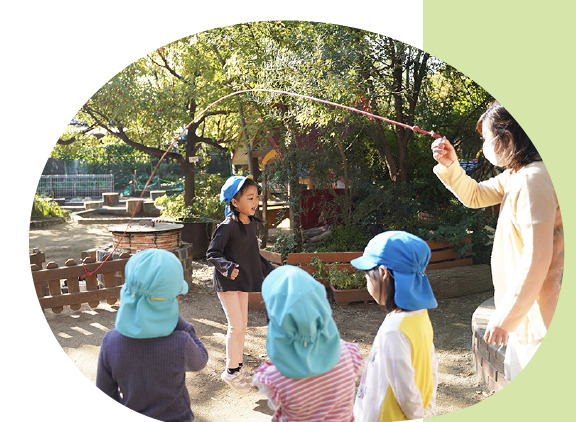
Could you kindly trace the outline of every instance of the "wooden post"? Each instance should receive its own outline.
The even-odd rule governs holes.
[[[86,291],[93,291],[98,290],[98,284],[97,277],[96,273],[85,277],[86,287]],[[96,261],[95,259],[91,258],[86,258],[83,260],[83,264],[95,263]],[[88,302],[89,306],[93,308],[97,307],[99,305],[99,301],[91,301],[93,302]]]
[[[66,279],[67,286],[69,294],[79,293],[80,291],[79,281],[78,277],[70,277]],[[67,267],[77,266],[76,262],[72,259],[68,259],[64,265]],[[81,310],[81,304],[71,304],[70,307],[73,310]]]
[[[143,206],[142,207],[143,200],[141,199],[127,199],[126,202],[126,210],[129,215],[132,215],[135,211],[136,209],[136,214],[137,214],[143,211],[142,210]]]
[[[112,207],[113,206],[117,206],[119,203],[119,194],[115,192],[108,192],[106,193],[102,193],[102,197],[103,205],[106,206]]]
[[[61,291],[60,278],[48,281],[48,287],[50,296],[59,296],[63,293]],[[60,267],[55,262],[49,262],[46,267],[46,269],[54,269]],[[64,307],[60,306],[58,307],[53,307],[52,310],[55,313],[61,313]]]
[[[150,191],[150,198],[153,202],[154,201],[158,198],[163,196],[166,195],[166,191],[164,190],[152,190],[154,191]]]
[[[263,173],[263,180],[262,203],[262,218],[264,221],[264,225],[262,239],[261,247],[264,248],[267,246],[268,230],[268,194],[269,192],[267,183],[268,179],[266,170]]]

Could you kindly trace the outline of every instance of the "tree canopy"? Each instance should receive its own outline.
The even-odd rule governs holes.
[[[374,213],[374,209],[395,195],[385,185],[398,187],[410,182],[420,203],[432,202],[442,195],[436,181],[427,181],[433,164],[430,152],[431,138],[404,128],[306,99],[260,92],[234,96],[217,104],[200,117],[199,113],[221,97],[241,90],[254,89],[284,90],[351,106],[410,125],[415,125],[460,141],[459,152],[467,159],[475,158],[482,144],[474,133],[476,120],[491,98],[482,88],[450,66],[420,50],[385,36],[352,28],[322,23],[285,21],[249,23],[211,30],[178,40],[154,51],[123,69],[82,106],[74,118],[84,126],[71,125],[61,137],[54,153],[73,155],[102,145],[122,143],[141,153],[159,157],[190,122],[195,121],[166,157],[179,165],[184,176],[184,204],[191,205],[195,194],[195,174],[206,167],[211,150],[230,151],[245,145],[249,155],[260,148],[275,148],[280,158],[267,169],[271,178],[296,187],[304,174],[321,186],[330,186],[337,180],[343,181],[342,210],[346,223],[353,223]],[[254,160],[249,159],[250,173],[257,174]]]

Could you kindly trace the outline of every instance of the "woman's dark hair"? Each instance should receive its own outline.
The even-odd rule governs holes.
[[[253,186],[257,187],[258,191],[258,194],[260,194],[260,188],[258,184],[254,180],[250,178],[246,178],[244,182],[238,191],[233,198],[237,199],[244,194],[245,191],[248,187]],[[241,232],[245,235],[247,235],[244,225],[240,220],[239,212],[230,201],[230,208],[235,217],[235,220],[239,223]],[[254,220],[258,222],[263,223],[263,221],[255,216],[249,216],[250,220]]]
[[[380,286],[378,302],[382,304],[383,303],[384,308],[387,313],[402,309],[397,306],[394,300],[395,294],[395,284],[393,271],[388,268],[388,278],[383,281],[380,266],[375,267],[375,268],[365,271],[366,275],[374,282],[375,282]]]
[[[482,135],[482,126],[485,122],[497,137],[497,141],[495,149],[497,153],[501,155],[507,167],[514,171],[518,170],[526,165],[536,161],[541,161],[541,158],[533,143],[521,127],[507,110],[497,101],[493,101],[479,119],[476,127],[479,134]]]

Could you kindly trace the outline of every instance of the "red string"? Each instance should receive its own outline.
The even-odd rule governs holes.
[[[141,200],[148,186],[160,164],[177,141],[181,139],[185,132],[205,114],[212,107],[222,101],[233,96],[245,93],[254,92],[266,92],[292,96],[310,100],[337,107],[378,119],[388,123],[431,136],[435,138],[442,138],[442,136],[437,134],[433,131],[426,131],[421,129],[417,126],[412,126],[382,117],[366,111],[325,100],[305,95],[280,90],[268,89],[248,89],[246,90],[236,91],[220,98],[212,103],[198,114],[171,143],[158,162],[145,185],[139,198]],[[134,217],[138,207],[135,207],[134,211],[131,216],[125,230],[113,249],[97,268],[93,272],[88,272],[85,264],[83,263],[84,269],[87,273],[82,277],[90,276],[96,273],[113,254],[123,239]]]

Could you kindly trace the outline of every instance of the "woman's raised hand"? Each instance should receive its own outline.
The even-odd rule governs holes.
[[[431,147],[434,159],[439,163],[445,166],[445,167],[449,167],[452,163],[458,159],[456,152],[454,148],[449,141],[445,138],[436,139],[433,143]]]

